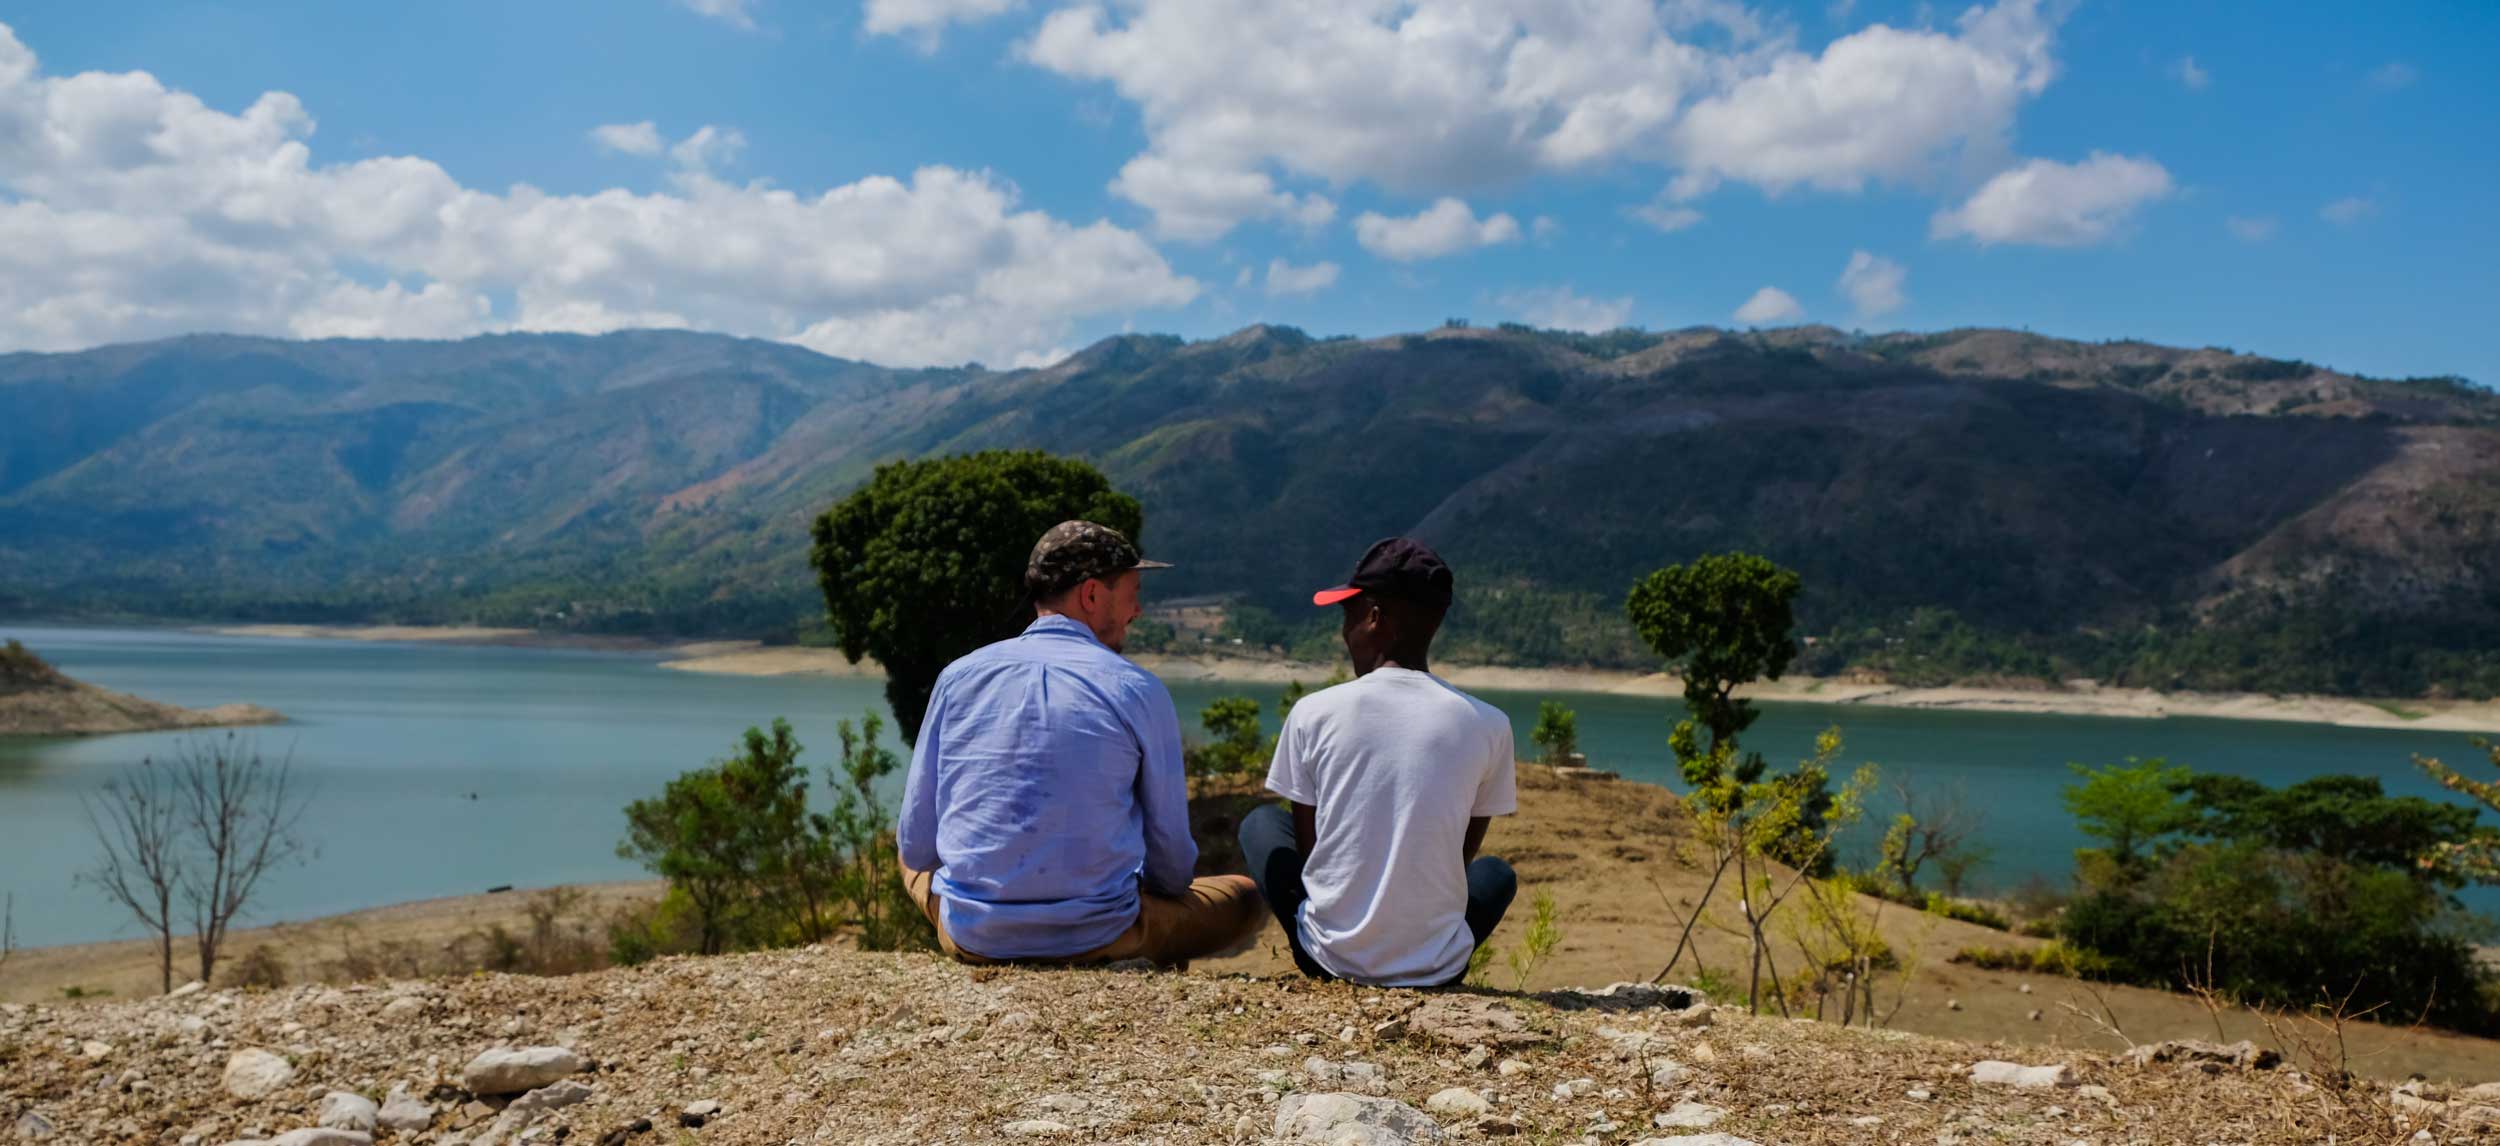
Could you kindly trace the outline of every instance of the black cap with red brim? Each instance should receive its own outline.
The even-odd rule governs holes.
[[[1364,554],[1346,584],[1314,593],[1314,606],[1333,606],[1367,593],[1414,602],[1445,610],[1452,601],[1454,580],[1450,569],[1431,548],[1410,538],[1392,537],[1375,543]]]

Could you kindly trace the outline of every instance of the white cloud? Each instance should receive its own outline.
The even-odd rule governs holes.
[[[706,172],[735,163],[748,144],[743,133],[734,128],[724,129],[706,124],[669,149],[672,161],[682,168],[699,172]]]
[[[1908,302],[1905,290],[1907,271],[1898,263],[1860,249],[1853,252],[1837,284],[1850,301],[1861,319],[1877,317],[1899,309]]]
[[[1628,213],[1634,218],[1661,232],[1670,233],[1690,227],[1702,221],[1704,216],[1698,209],[1687,206],[1655,201],[1628,209]]]
[[[700,168],[679,170],[668,193],[550,194],[522,184],[500,194],[463,186],[433,162],[409,156],[320,165],[308,145],[315,124],[294,96],[272,91],[236,114],[218,110],[143,73],[44,76],[8,27],[0,25],[0,348],[60,349],[194,331],[447,337],[492,330],[604,330],[629,325],[680,326],[791,340],[833,353],[905,365],[1009,360],[1068,344],[1078,321],[1187,304],[1199,291],[1138,234],[1103,222],[1077,224],[1018,206],[1015,188],[988,174],[929,166],[903,178],[872,176],[814,194],[722,182]],[[687,158],[714,165],[734,149],[733,132],[715,131],[678,145]]]
[[[1628,162],[1698,173],[1697,189],[1725,177],[1779,189],[1801,183],[1852,190],[1869,179],[1921,175],[1953,152],[1998,152],[2017,105],[2050,81],[2050,22],[2030,0],[1971,10],[1952,32],[1867,27],[1810,56],[1765,36],[1763,21],[1738,5],[1630,0],[1422,0],[1347,4],[1337,0],[1124,0],[1116,4],[1076,3],[1049,14],[1022,48],[1026,60],[1062,75],[1105,82],[1138,109],[1148,140],[1140,159],[1211,178],[1264,180],[1234,223],[1256,218],[1280,181],[1314,180],[1335,188],[1366,181],[1399,193],[1452,194],[1538,174]],[[1196,214],[1189,226],[1206,231],[1227,220],[1223,211]],[[1117,191],[1160,211],[1126,176]]]
[[[2173,66],[2172,73],[2183,86],[2192,91],[2202,91],[2210,85],[2210,75],[2206,70],[2199,66],[2192,55],[2180,58]]]
[[[676,0],[680,5],[701,15],[712,18],[742,29],[752,30],[757,26],[751,11],[754,0]]]
[[[924,50],[934,50],[944,28],[951,23],[978,23],[1020,7],[1021,0],[866,0],[863,16],[863,29],[871,34],[907,36],[917,41]]]
[[[1982,244],[2017,243],[2065,247],[2089,245],[2114,236],[2143,204],[2168,196],[2173,186],[2168,172],[2152,159],[2095,152],[2081,163],[2071,165],[2038,158],[1994,176],[1959,207],[1938,212],[1931,220],[1931,234],[1938,238],[1968,237]]]
[[[663,144],[655,123],[647,120],[630,124],[608,124],[595,127],[589,132],[594,143],[604,151],[639,156],[656,156],[662,150]]]
[[[2257,243],[2269,240],[2278,232],[2278,220],[2271,216],[2228,216],[2225,220],[2226,229],[2236,238],[2244,242]]]
[[[1912,181],[1928,176],[1949,159],[1982,171],[1998,165],[2019,103],[2043,90],[2056,74],[2050,51],[2052,24],[2034,0],[2005,0],[1993,8],[1973,8],[1960,17],[1957,35],[1874,25],[1833,42],[1817,57],[1791,51],[1692,107],[1672,131],[1674,159],[1685,171],[1672,188],[1676,198],[1693,198],[1723,179],[1751,183],[1775,194],[1800,186],[1853,193],[1874,180]]]
[[[1354,220],[1357,241],[1365,250],[1402,263],[1442,257],[1482,247],[1517,241],[1521,228],[1510,215],[1499,213],[1479,220],[1464,201],[1446,196],[1412,217],[1393,217],[1367,211]]]
[[[1130,159],[1110,186],[1115,193],[1152,210],[1158,236],[1189,241],[1210,241],[1223,236],[1237,223],[1255,218],[1285,221],[1310,229],[1325,226],[1337,211],[1332,201],[1318,194],[1298,195],[1280,191],[1268,175],[1253,171],[1228,171],[1185,167],[1151,154]]]
[[[1340,271],[1338,264],[1326,260],[1309,266],[1297,267],[1280,258],[1271,260],[1266,269],[1265,282],[1266,293],[1271,296],[1300,295],[1315,293],[1333,285],[1337,281]]]
[[[1545,215],[1539,215],[1533,219],[1530,229],[1532,236],[1540,241],[1549,240],[1563,233],[1565,228],[1560,221]]]
[[[1739,323],[1755,326],[1795,323],[1805,316],[1805,310],[1793,296],[1775,287],[1765,286],[1756,292],[1734,312],[1733,318]]]
[[[1611,299],[1590,298],[1578,295],[1567,285],[1506,293],[1496,299],[1498,305],[1518,315],[1531,326],[1600,334],[1626,325],[1636,303],[1630,296]]]
[[[2341,226],[2349,226],[2376,214],[2378,209],[2376,203],[2368,197],[2353,196],[2339,199],[2325,205],[2320,211],[2320,216],[2328,222]]]
[[[2418,72],[2410,65],[2402,61],[2392,61],[2371,71],[2367,78],[2371,85],[2382,90],[2396,90],[2411,86],[2418,78]]]

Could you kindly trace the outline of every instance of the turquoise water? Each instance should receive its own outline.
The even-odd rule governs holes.
[[[655,792],[670,775],[726,754],[744,727],[789,717],[815,765],[831,763],[835,721],[883,705],[875,680],[707,676],[661,669],[653,656],[554,650],[241,638],[156,630],[66,629],[0,625],[74,675],[103,686],[188,706],[247,701],[283,711],[293,723],[247,732],[267,754],[290,754],[315,793],[306,829],[320,850],[314,862],[270,878],[253,921],[297,919],[408,899],[477,892],[491,886],[634,878],[641,870],[614,855],[626,801]],[[2463,762],[2473,753],[2467,735],[2197,719],[2136,720],[1771,704],[1748,740],[1778,763],[1804,755],[1822,727],[1843,728],[1849,764],[1870,760],[1929,787],[1958,786],[1967,805],[1981,812],[1994,857],[1981,879],[2008,887],[2035,873],[2062,878],[2079,838],[2057,800],[2065,763],[2150,755],[2277,784],[2335,771],[2381,776],[2392,790],[2452,800],[2408,764],[2417,751]],[[96,892],[74,882],[96,850],[81,804],[121,765],[168,752],[187,734],[142,734],[88,739],[0,739],[0,892],[14,893],[20,943],[38,945],[130,936],[135,928]],[[1667,700],[1588,694],[1559,696],[1579,710],[1584,748],[1594,765],[1674,787],[1665,735],[1679,706]],[[1183,685],[1173,689],[1187,728],[1206,701],[1230,691],[1259,697],[1272,721],[1275,687]],[[1541,694],[1485,692],[1517,721],[1522,749]]]

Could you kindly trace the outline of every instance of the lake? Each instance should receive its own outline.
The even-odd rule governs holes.
[[[289,754],[315,794],[306,825],[319,857],[267,881],[250,921],[277,922],[491,887],[637,878],[642,870],[615,855],[625,802],[656,792],[671,775],[728,754],[743,728],[787,716],[819,768],[835,760],[835,721],[883,707],[879,680],[711,676],[660,669],[657,656],[580,651],[233,637],[174,631],[0,625],[0,638],[16,636],[74,676],[102,686],[191,707],[242,701],[279,709],[293,723],[241,732],[267,754]],[[1995,850],[1982,881],[2009,887],[2036,873],[2062,879],[2081,838],[2058,802],[2066,764],[2152,756],[2278,785],[2334,771],[2380,776],[2392,791],[2455,800],[2410,766],[2412,753],[2440,754],[2456,765],[2480,760],[2467,735],[2207,719],[2146,720],[1773,704],[1747,739],[1779,765],[1807,754],[1818,730],[1838,724],[1847,736],[1847,764],[1870,761],[1932,789],[1954,785],[1985,818],[1984,840]],[[170,753],[190,732],[73,739],[0,738],[0,892],[14,893],[19,943],[42,945],[136,936],[129,918],[74,878],[97,853],[81,803],[123,765]],[[1593,765],[1677,788],[1665,737],[1681,706],[1673,700],[1565,693],[1580,715],[1582,746]],[[1276,687],[1187,684],[1173,689],[1188,731],[1205,702],[1231,691],[1258,697],[1273,724]],[[1522,753],[1542,694],[1483,692],[1516,722]],[[2479,908],[2500,909],[2500,896],[2476,894]]]

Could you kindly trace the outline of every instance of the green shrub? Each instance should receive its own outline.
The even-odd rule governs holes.
[[[1923,910],[1931,914],[2002,931],[2013,930],[2012,921],[2003,914],[1984,904],[1973,901],[1951,899],[1941,893],[1931,892],[1926,895]]]
[[[2054,941],[2036,948],[1966,946],[1956,953],[1950,961],[1987,970],[2011,970],[2086,979],[2104,979],[2112,977],[2112,960],[2100,953]]]

